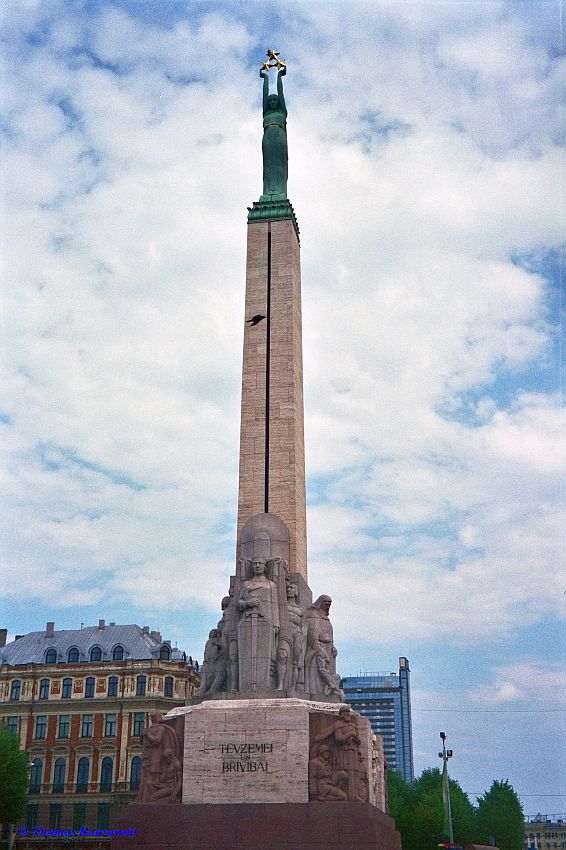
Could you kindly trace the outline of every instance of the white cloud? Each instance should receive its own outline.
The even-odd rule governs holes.
[[[313,589],[334,594],[337,633],[357,638],[369,626],[375,640],[393,645],[403,638],[465,640],[471,619],[479,642],[554,612],[556,588],[545,576],[559,557],[558,461],[561,412],[551,395],[513,391],[509,400],[498,396],[497,383],[551,355],[545,279],[512,263],[511,255],[553,245],[559,237],[557,122],[550,117],[560,75],[559,62],[529,37],[531,23],[495,4],[480,13],[430,4],[336,4],[290,5],[288,27],[300,32],[287,56],[292,199],[299,216],[303,245],[307,463],[313,481],[309,530]],[[259,81],[247,65],[255,28],[242,11],[199,15],[165,28],[101,3],[92,21],[59,5],[10,5],[13,57],[8,103],[6,268],[10,270],[5,396],[10,421],[5,482],[11,511],[5,556],[21,577],[17,593],[41,594],[49,604],[78,605],[90,592],[143,607],[148,596],[177,609],[196,600],[215,610],[233,559],[246,206],[261,190]],[[42,22],[46,35],[31,47],[18,32]],[[100,587],[85,593],[80,584],[99,572]]]

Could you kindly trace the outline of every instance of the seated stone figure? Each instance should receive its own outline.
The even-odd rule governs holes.
[[[342,770],[334,771],[332,764],[332,754],[330,746],[325,743],[317,748],[316,754],[309,762],[309,799],[317,801],[348,801],[348,774]]]

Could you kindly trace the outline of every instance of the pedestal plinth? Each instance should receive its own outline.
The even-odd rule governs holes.
[[[300,804],[271,803],[265,804],[186,805],[130,804],[120,814],[114,829],[136,829],[135,837],[112,838],[111,850],[218,850],[401,850],[401,840],[391,818],[368,803],[335,802],[331,803],[312,802]]]

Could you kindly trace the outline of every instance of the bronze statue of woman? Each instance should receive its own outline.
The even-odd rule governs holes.
[[[262,144],[263,160],[263,195],[277,195],[279,199],[285,199],[287,195],[288,163],[288,154],[286,124],[287,112],[283,91],[282,77],[286,74],[286,66],[279,69],[277,79],[277,94],[269,94],[269,86],[268,71],[262,68],[259,76],[263,78],[263,121],[264,131]]]

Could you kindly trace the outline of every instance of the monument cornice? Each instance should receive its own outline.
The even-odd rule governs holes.
[[[260,198],[259,201],[254,202],[252,207],[248,207],[248,221],[273,221],[290,219],[293,223],[297,238],[300,242],[300,232],[297,219],[292,205],[288,199],[267,199]]]

